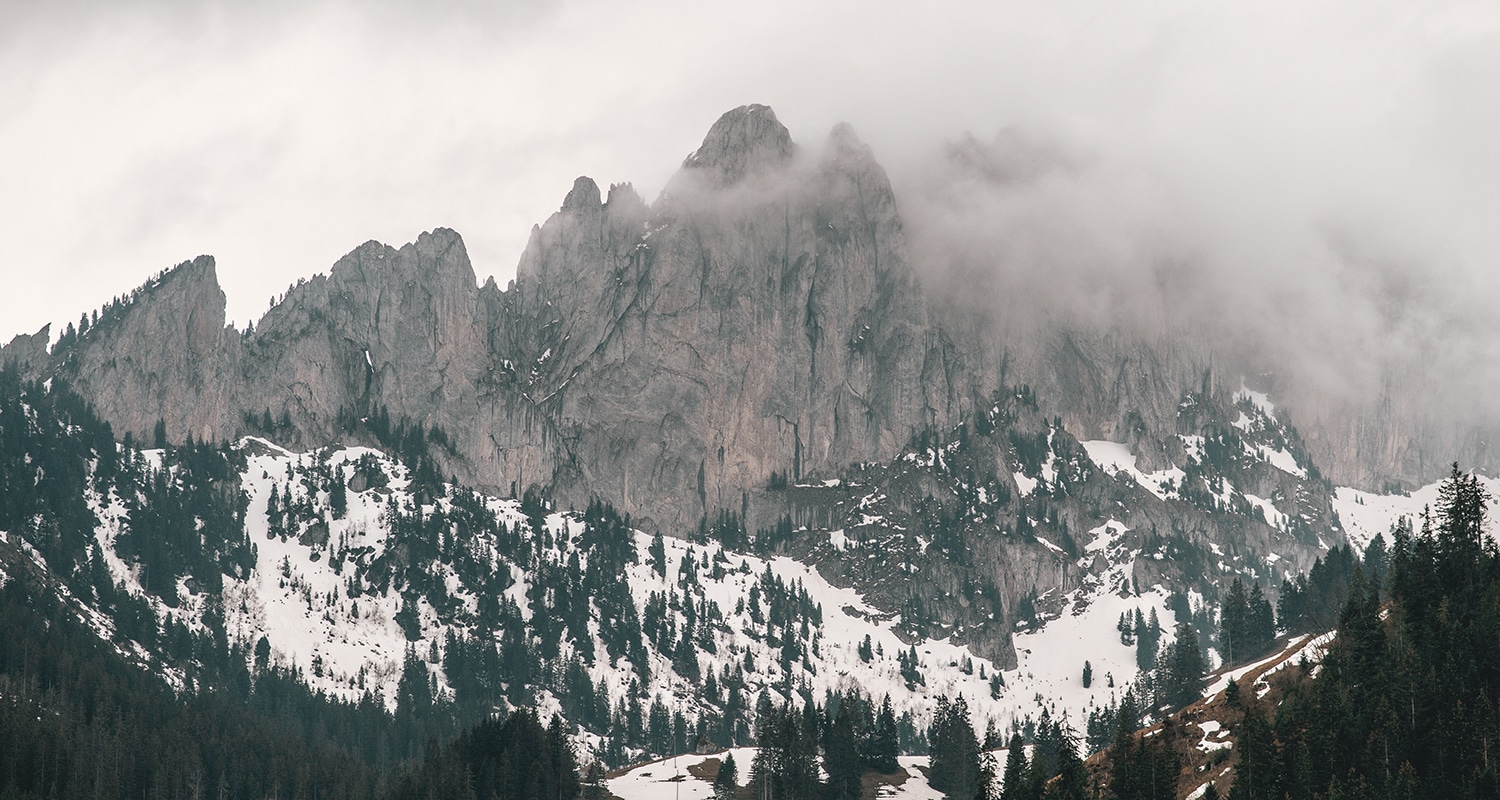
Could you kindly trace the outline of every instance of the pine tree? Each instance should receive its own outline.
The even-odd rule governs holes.
[[[1176,640],[1169,649],[1166,663],[1167,671],[1163,685],[1165,703],[1175,707],[1183,707],[1199,699],[1204,667],[1203,658],[1198,646],[1196,633],[1189,622],[1178,622],[1175,630]]]
[[[751,770],[751,791],[753,796],[770,800],[815,800],[819,789],[817,762],[817,740],[815,726],[810,730],[796,710],[788,704],[779,706],[767,704],[757,720],[757,754]]]
[[[1281,797],[1280,784],[1284,770],[1280,765],[1272,731],[1259,707],[1253,704],[1247,711],[1239,727],[1237,748],[1240,760],[1235,773],[1235,782],[1229,796],[1233,800],[1252,800]]]
[[[665,578],[666,574],[666,558],[664,540],[662,534],[658,531],[653,538],[648,550],[651,561],[651,565],[653,569],[660,577]]]
[[[1234,665],[1246,660],[1247,653],[1246,642],[1248,626],[1247,619],[1249,614],[1248,601],[1243,583],[1237,576],[1231,583],[1230,587],[1221,604],[1219,647],[1226,665]]]
[[[1150,671],[1155,665],[1160,635],[1160,629],[1155,610],[1153,607],[1149,623],[1144,618],[1138,608],[1135,612],[1135,626],[1137,645],[1137,664],[1139,669],[1143,671]]]
[[[1169,800],[1176,797],[1176,786],[1180,763],[1173,748],[1173,730],[1164,727],[1155,737],[1139,736],[1122,725],[1112,749],[1112,766],[1109,787],[1111,795],[1118,800]]]
[[[330,488],[330,509],[334,519],[342,519],[347,511],[347,493],[346,480],[342,464],[334,468]]]
[[[732,752],[725,754],[725,759],[721,764],[713,782],[713,793],[716,800],[732,800],[738,787],[738,770]]]
[[[1092,800],[1093,795],[1089,787],[1088,770],[1080,758],[1072,741],[1065,737],[1057,751],[1056,778],[1048,785],[1044,797],[1048,800]]]
[[[824,754],[823,765],[828,775],[828,780],[826,796],[830,800],[858,800],[861,792],[860,778],[863,771],[863,765],[860,759],[851,711],[852,702],[838,703],[838,709],[824,739]]]
[[[972,725],[966,701],[961,694],[950,702],[946,696],[939,696],[932,725],[929,731],[930,753],[929,785],[956,800],[969,800],[977,795],[980,785],[979,747]]]
[[[1028,790],[1026,777],[1029,770],[1024,748],[1024,740],[1019,733],[1014,733],[1009,741],[1003,775],[1001,800],[1024,800]]]
[[[1251,589],[1247,603],[1245,626],[1246,658],[1256,658],[1270,651],[1274,643],[1275,635],[1274,612],[1260,585],[1255,583]]]
[[[890,698],[888,694],[883,701],[871,740],[869,765],[871,769],[884,774],[896,773],[900,767],[897,759],[899,751],[899,731]]]

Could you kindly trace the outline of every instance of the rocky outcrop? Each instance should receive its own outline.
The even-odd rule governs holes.
[[[1400,425],[1414,410],[1392,407],[1352,422],[1310,403],[1300,440],[1289,430],[1238,429],[1233,391],[1258,365],[1224,362],[1213,338],[1167,327],[1147,332],[1036,323],[1035,316],[926,295],[913,270],[896,196],[870,149],[842,124],[817,148],[798,147],[768,107],[746,106],[723,115],[653,204],[627,184],[607,189],[580,176],[553,215],[533,230],[511,286],[478,285],[461,237],[437,228],[398,248],[367,241],[320,275],[298,283],[249,330],[228,328],[212,259],[200,257],[159,276],[48,354],[48,329],[0,348],[0,359],[31,377],[65,377],[119,433],[146,440],[160,423],[170,441],[264,435],[295,448],[373,436],[370,419],[404,420],[444,431],[435,452],[444,475],[502,494],[544,485],[563,506],[607,499],[645,530],[681,535],[732,510],[748,534],[774,529],[782,545],[893,612],[910,603],[923,610],[912,636],[955,637],[1002,664],[1014,664],[1010,638],[1023,597],[1060,599],[1103,575],[1084,547],[1108,517],[1127,526],[1134,579],[1210,590],[1220,570],[1305,570],[1323,549],[1310,524],[1336,534],[1325,484],[1237,454],[1286,446],[1374,480],[1383,464],[1420,473],[1432,466],[1414,442],[1433,434]],[[1126,442],[1144,472],[1188,466],[1186,446],[1237,429],[1229,464],[1197,465],[1194,487],[1169,500],[1122,477],[1095,471],[1076,439]],[[931,440],[981,438],[961,470],[943,462]],[[1245,495],[1272,499],[1291,522],[1264,519]],[[1069,475],[1042,486],[1041,458]],[[864,553],[833,546],[835,529]]]
[[[14,337],[10,343],[0,347],[0,367],[11,365],[24,373],[39,369],[49,360],[48,345],[50,341],[50,324],[47,324],[34,334],[20,334]]]
[[[159,420],[172,441],[217,439],[233,428],[239,398],[236,368],[240,362],[241,335],[225,324],[225,297],[218,283],[214,260],[205,255],[177,267],[137,291],[126,309],[108,315],[71,344],[53,351],[48,370],[65,375],[79,393],[90,400],[100,417],[110,422],[117,435],[130,434],[148,443]]]

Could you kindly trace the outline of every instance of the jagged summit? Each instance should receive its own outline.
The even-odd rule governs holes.
[[[795,145],[788,131],[769,106],[754,104],[739,107],[723,114],[712,126],[699,149],[685,160],[684,169],[701,170],[718,177],[723,184],[732,184],[751,174],[787,163],[795,153]]]
[[[846,122],[839,122],[831,129],[828,139],[830,146],[841,149],[861,149],[865,153],[870,153],[869,148],[863,142],[854,130],[853,126]]]
[[[458,286],[467,285],[472,288],[476,281],[462,237],[452,229],[438,227],[419,235],[416,240],[397,248],[377,240],[370,240],[355,248],[336,262],[329,276],[336,282],[359,281],[367,280],[371,270],[393,270],[427,282],[437,275],[445,279],[451,278]]]
[[[586,176],[581,176],[576,179],[572,188],[567,195],[561,209],[587,209],[598,208],[601,204],[601,195],[599,187],[594,180]]]
[[[11,364],[24,371],[45,362],[47,357],[47,349],[51,336],[51,323],[47,323],[34,334],[20,334],[15,336],[8,345],[0,346],[0,366]]]

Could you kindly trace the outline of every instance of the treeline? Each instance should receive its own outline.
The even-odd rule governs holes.
[[[365,416],[352,407],[340,408],[336,415],[336,425],[350,434],[363,433],[370,435],[388,451],[394,454],[408,469],[411,480],[409,489],[421,504],[431,502],[431,498],[442,493],[443,475],[430,447],[435,444],[452,453],[453,447],[445,431],[437,425],[429,426],[402,416],[393,420],[386,406],[382,403]],[[269,423],[269,411],[263,421]]]

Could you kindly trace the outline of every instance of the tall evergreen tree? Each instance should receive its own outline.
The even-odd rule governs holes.
[[[1184,707],[1200,698],[1204,664],[1196,633],[1188,621],[1177,622],[1175,630],[1176,641],[1169,648],[1166,659],[1164,680],[1161,681],[1164,701],[1174,707]]]
[[[1275,619],[1274,612],[1260,585],[1255,583],[1251,588],[1247,603],[1245,629],[1246,658],[1257,658],[1269,652],[1272,648],[1275,638]]]
[[[1234,665],[1245,661],[1247,657],[1246,641],[1248,628],[1249,604],[1244,585],[1239,577],[1235,577],[1221,602],[1219,648],[1226,665]]]
[[[929,784],[954,800],[972,800],[980,790],[980,771],[979,746],[971,721],[966,701],[961,694],[951,701],[945,696],[939,696],[929,732],[930,754]]]
[[[899,733],[897,720],[894,714],[890,696],[886,695],[882,703],[871,738],[869,767],[879,773],[889,774],[897,772],[900,768],[897,759],[899,751]]]
[[[864,765],[860,757],[850,702],[839,702],[837,711],[824,739],[824,751],[823,768],[829,774],[825,795],[830,800],[858,800],[861,792],[861,777]]]
[[[330,510],[334,519],[342,519],[347,511],[347,490],[346,479],[342,465],[338,465],[334,468],[330,484]]]
[[[713,792],[716,800],[729,800],[733,798],[738,786],[738,768],[731,751],[725,755],[724,760],[721,764],[713,782]]]
[[[1019,733],[1014,733],[1008,743],[1003,774],[1001,800],[1028,800],[1029,788],[1027,777],[1029,772],[1024,741]]]

